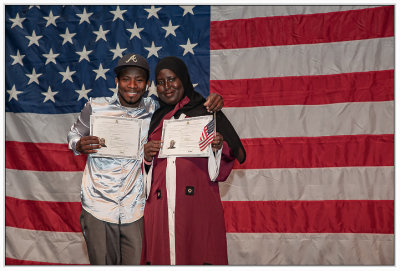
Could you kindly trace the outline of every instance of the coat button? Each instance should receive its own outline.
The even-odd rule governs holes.
[[[194,187],[192,186],[186,186],[186,193],[184,194],[189,195],[191,195],[189,196],[194,195]]]

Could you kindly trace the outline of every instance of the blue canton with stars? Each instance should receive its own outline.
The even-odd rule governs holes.
[[[161,58],[172,55],[180,57],[187,64],[195,90],[205,96],[209,94],[209,67],[210,63],[209,48],[210,6],[117,6],[111,5],[101,6],[93,5],[71,6],[39,6],[5,5],[5,27],[6,31],[5,54],[5,81],[6,93],[5,106],[6,112],[23,112],[53,114],[59,114],[79,112],[90,97],[112,96],[116,90],[114,69],[119,58],[128,53],[138,53],[147,58],[151,71],[151,94],[155,92],[154,77],[154,68]]]

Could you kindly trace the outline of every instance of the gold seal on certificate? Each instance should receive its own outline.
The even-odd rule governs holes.
[[[211,147],[200,150],[199,142],[204,128],[213,118],[210,114],[206,116],[195,117],[189,118],[164,120],[163,125],[162,136],[163,144],[158,157],[163,158],[168,156],[187,157],[208,157],[211,153]]]
[[[140,155],[140,139],[142,120],[133,118],[91,115],[90,118],[90,125],[91,135],[99,137],[99,143],[102,148],[97,149],[97,153],[91,154],[91,156],[98,157],[106,157],[125,158],[138,159]]]

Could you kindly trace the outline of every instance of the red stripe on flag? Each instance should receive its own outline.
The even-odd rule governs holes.
[[[212,50],[284,45],[309,44],[335,42],[377,38],[394,36],[394,6],[383,6],[385,7],[370,8],[366,9],[326,13],[299,15],[266,17],[246,19],[239,19],[223,21],[212,21],[210,27],[210,49]]]
[[[12,258],[6,257],[5,260],[5,265],[77,265],[77,264],[73,264],[57,263],[42,262],[25,260],[14,259]],[[79,264],[80,265],[85,265],[83,264]]]
[[[224,98],[224,106],[229,107],[241,107],[302,104],[309,105],[327,104],[349,102],[385,101],[394,100],[394,70],[385,70],[383,71],[376,71],[329,75],[285,77],[231,80],[210,80],[210,92],[219,93]]]
[[[202,141],[199,145],[201,151],[203,151],[214,139],[214,132],[212,132],[205,141]]]
[[[394,166],[394,134],[387,135],[351,135],[337,136],[315,137],[290,137],[241,139],[246,151],[246,160],[242,165],[235,161],[234,169],[282,168],[306,168],[329,167],[370,166]]]
[[[80,224],[81,202],[55,202],[41,201],[23,200],[6,196],[5,203],[5,221],[7,226],[26,229],[47,231],[70,232],[80,232],[81,230]]]
[[[394,200],[338,200],[336,201],[259,201],[254,202],[248,201],[224,201],[223,203],[225,218],[227,232],[253,233],[258,232],[285,233],[369,233],[394,234]]]
[[[5,147],[6,151],[5,160],[6,168],[10,169],[14,169],[38,171],[82,171],[86,164],[87,155],[83,155],[75,156],[72,151],[68,149],[68,144],[40,143],[21,142],[11,141],[6,141]]]

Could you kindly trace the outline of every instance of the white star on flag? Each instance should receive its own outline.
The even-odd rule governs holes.
[[[120,56],[118,57],[122,57],[122,52],[126,50],[128,48],[120,48],[119,43],[117,43],[117,45],[115,49],[110,49],[111,53],[112,51],[114,55],[113,56],[112,60],[113,60],[117,57]]]
[[[73,44],[72,37],[73,37],[77,34],[75,33],[70,33],[68,28],[67,26],[65,34],[61,34],[59,35],[63,38],[63,42],[62,45],[63,45],[67,42],[71,42],[69,43]]]
[[[14,84],[11,90],[7,90],[7,92],[8,92],[10,96],[9,95],[9,100],[7,101],[12,101],[10,100],[15,99],[17,102],[18,100],[18,96],[16,96],[20,94],[24,92],[22,91],[20,91],[16,90],[16,88]]]
[[[180,25],[173,26],[171,20],[169,20],[169,22],[168,26],[164,27],[162,27],[165,31],[166,29],[166,33],[165,38],[169,35],[171,34],[176,37],[175,31],[179,26]]]
[[[37,44],[35,45],[39,46],[39,44],[38,40],[44,36],[37,36],[35,32],[35,31],[34,29],[31,36],[25,36],[29,41],[28,47],[29,47],[33,44]]]
[[[43,99],[43,103],[44,103],[49,100],[51,100],[54,104],[55,102],[54,96],[59,92],[57,91],[53,92],[51,89],[50,85],[47,92],[42,92],[41,94],[45,96],[44,101]]]
[[[82,22],[86,22],[90,24],[89,17],[94,13],[90,12],[92,13],[88,13],[87,14],[86,9],[85,7],[83,13],[79,14],[75,14],[79,17],[80,17],[80,21],[79,24],[84,23]]]
[[[19,17],[19,13],[17,13],[15,18],[14,19],[12,18],[8,19],[13,22],[12,26],[10,27],[12,28],[16,26],[19,26],[22,30],[23,28],[22,23],[26,18]]]
[[[100,77],[104,78],[105,80],[106,78],[105,73],[110,69],[103,69],[102,65],[100,62],[99,68],[96,70],[97,69],[93,70],[96,74],[96,76],[95,80],[96,80]]]
[[[22,59],[26,56],[25,55],[21,55],[19,51],[20,50],[17,50],[17,54],[15,55],[11,55],[9,56],[13,58],[13,63],[10,65],[20,64],[22,67],[23,65]]]
[[[124,13],[128,10],[120,10],[119,6],[116,7],[118,8],[114,11],[110,11],[110,14],[111,12],[114,16],[113,21],[114,21],[119,18],[120,19],[123,21],[124,21],[123,17],[123,13]]]
[[[191,44],[190,40],[188,37],[187,44],[185,45],[178,45],[181,46],[183,49],[184,47],[183,57],[186,53],[190,53],[189,52],[193,54],[194,55],[193,47],[194,49],[195,45],[196,47],[198,43],[195,43]]]
[[[148,96],[155,95],[157,97],[158,97],[156,85],[155,85],[154,81],[151,81],[151,82],[150,86],[148,90],[149,92],[148,91]]]
[[[26,74],[27,77],[29,77],[29,82],[26,84],[28,85],[34,82],[39,85],[39,83],[38,78],[43,74],[41,73],[37,74],[35,70],[35,69],[34,67],[31,74]]]
[[[30,5],[29,8],[30,9],[34,7],[38,8],[39,10],[40,8],[40,6],[38,5]]]
[[[92,54],[92,50],[87,51],[85,46],[84,46],[82,51],[78,52],[79,51],[75,52],[79,55],[80,55],[80,58],[78,62],[80,62],[84,59],[88,61],[89,63],[90,61],[90,60],[88,56],[91,52]]]
[[[153,6],[152,5],[150,9],[145,9],[145,11],[147,11],[149,13],[147,19],[151,18],[153,16],[157,18],[158,20],[159,18],[157,12],[163,8],[156,8]]]
[[[59,54],[54,54],[52,49],[51,47],[48,54],[42,54],[46,59],[45,65],[46,65],[51,62],[54,62],[52,63],[57,64],[55,58],[59,56]]]
[[[114,88],[110,88],[108,89],[114,93],[114,95],[117,94],[118,90],[118,88],[116,87]]]
[[[156,47],[154,43],[154,41],[152,41],[152,43],[151,47],[144,47],[145,49],[149,51],[147,58],[151,57],[153,55],[157,57],[158,59],[158,51],[163,47],[159,46],[161,47]]]
[[[134,27],[130,29],[126,29],[130,32],[131,32],[131,34],[130,39],[131,39],[136,36],[137,37],[140,39],[141,39],[140,32],[145,28],[137,28],[136,21],[134,24]]]
[[[61,16],[53,16],[53,14],[51,10],[50,11],[49,16],[45,17],[42,17],[47,20],[46,26],[47,28],[50,24],[54,24],[52,25],[57,26],[55,20],[56,22],[56,18],[57,19]]]
[[[103,30],[103,28],[101,24],[98,31],[93,31],[93,33],[97,35],[95,42],[96,40],[96,42],[100,39],[104,39],[102,40],[107,41],[106,37],[105,35],[111,30]]]
[[[69,66],[67,66],[67,68],[65,72],[58,72],[63,76],[62,83],[66,80],[69,80],[70,82],[74,82],[73,81],[71,76],[77,71],[70,71]]]
[[[85,98],[86,100],[90,100],[89,99],[87,95],[92,89],[85,89],[85,85],[83,83],[81,90],[75,90],[79,95],[78,100],[77,100],[78,102],[81,98]]]
[[[184,12],[182,16],[184,16],[188,13],[192,13],[190,14],[194,15],[193,8],[196,6],[180,6],[183,10],[184,8]]]

